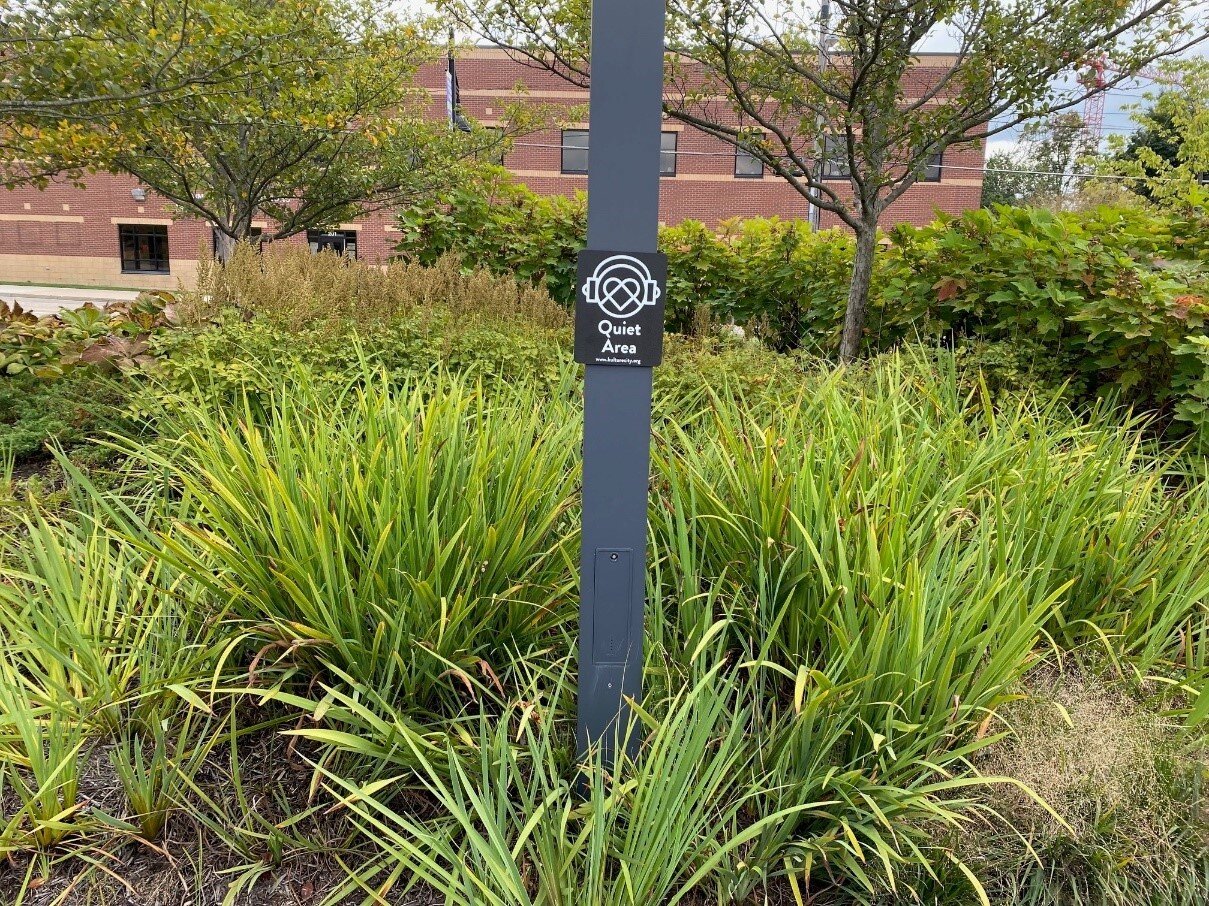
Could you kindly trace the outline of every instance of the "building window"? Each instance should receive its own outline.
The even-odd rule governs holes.
[[[561,132],[561,172],[565,174],[586,174],[588,170],[588,152],[589,134],[588,130],[566,129]]]
[[[307,237],[308,244],[312,252],[327,251],[353,259],[357,259],[357,230],[307,230]]]
[[[942,177],[943,167],[943,151],[932,154],[929,156],[921,171],[920,181],[925,182],[940,182]]]
[[[734,177],[739,178],[762,178],[764,174],[764,166],[762,160],[743,148],[736,148],[734,167]]]
[[[843,136],[829,135],[825,137],[824,148],[823,179],[848,179],[851,175],[848,157],[847,142]]]
[[[166,226],[158,225],[119,225],[119,240],[121,259],[121,269],[123,273],[169,273],[168,231]]]
[[[660,176],[674,177],[677,173],[678,131],[662,131],[660,149]]]

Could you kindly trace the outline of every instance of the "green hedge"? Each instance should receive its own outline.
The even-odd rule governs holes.
[[[1209,441],[1209,353],[1204,331],[1209,317],[1209,257],[1204,232],[1209,221],[1176,220],[1145,212],[1103,208],[1087,214],[1056,214],[1043,210],[1000,207],[939,220],[926,228],[898,227],[883,261],[876,291],[885,330],[883,344],[911,333],[943,337],[955,343],[993,345],[1010,350],[1016,361],[1053,379],[1070,381],[1074,393],[1086,397],[1112,392],[1129,404],[1160,410],[1195,428]]]
[[[877,353],[914,337],[945,344],[985,371],[991,384],[1030,382],[1067,385],[1072,396],[1088,400],[1108,393],[1128,404],[1154,410],[1209,442],[1209,238],[1209,216],[1187,217],[1105,207],[1089,213],[1055,213],[1039,209],[1000,207],[941,218],[928,227],[898,226],[886,237],[876,268],[867,329],[866,350]],[[801,222],[757,219],[725,222],[716,231],[692,220],[661,230],[660,245],[669,258],[668,328],[680,332],[698,332],[701,324],[739,323],[776,349],[830,352],[836,348],[847,291],[853,243],[839,231],[813,233]],[[452,251],[462,254],[467,266],[482,266],[543,284],[555,299],[568,306],[574,294],[574,255],[583,242],[586,220],[585,198],[543,197],[501,180],[487,193],[457,191],[430,208],[412,210],[403,217],[400,254],[429,263]]]
[[[838,335],[838,324],[846,296],[845,282],[851,259],[851,243],[837,231],[814,235],[804,223],[769,219],[731,220],[717,233],[694,220],[660,230],[660,247],[669,257],[668,328],[676,332],[692,332],[701,317],[753,326],[777,350],[829,345]],[[430,266],[451,252],[461,256],[467,268],[483,267],[543,285],[554,299],[569,307],[575,294],[575,259],[586,238],[586,196],[542,196],[501,179],[484,191],[456,189],[429,207],[410,209],[401,218],[402,239],[397,248],[402,256]]]

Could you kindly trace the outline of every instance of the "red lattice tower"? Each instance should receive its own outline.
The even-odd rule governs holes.
[[[1078,79],[1082,85],[1089,90],[1096,90],[1085,99],[1083,118],[1089,148],[1098,148],[1103,135],[1106,92],[1108,85],[1108,73],[1130,76],[1170,85],[1180,85],[1180,80],[1154,66],[1148,66],[1135,69],[1126,70],[1109,60],[1105,55],[1088,63],[1090,70]]]
[[[1088,147],[1095,149],[1099,147],[1103,133],[1107,79],[1106,74],[1110,65],[1104,56],[1090,63],[1091,70],[1079,80],[1089,90],[1095,90],[1085,100],[1083,118]]]

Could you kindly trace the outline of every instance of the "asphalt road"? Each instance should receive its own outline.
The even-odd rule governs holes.
[[[52,314],[64,309],[76,308],[88,302],[101,306],[111,301],[121,301],[132,300],[138,296],[138,291],[91,289],[75,289],[51,287],[0,284],[0,300],[9,303],[16,302],[25,310],[40,316]]]

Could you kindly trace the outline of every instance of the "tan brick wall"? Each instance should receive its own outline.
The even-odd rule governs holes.
[[[196,280],[198,263],[196,259],[173,260],[171,275],[122,273],[119,259],[115,257],[69,255],[34,255],[0,254],[0,282],[9,282],[43,284],[77,284],[90,286],[141,289],[165,289],[174,290],[180,287],[191,288]]]

